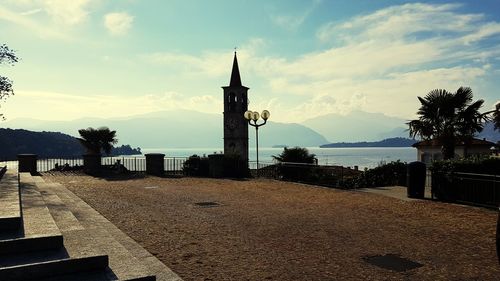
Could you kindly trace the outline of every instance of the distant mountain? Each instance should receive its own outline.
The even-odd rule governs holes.
[[[343,142],[326,144],[319,147],[323,148],[331,148],[354,147],[409,147],[418,141],[412,139],[397,137],[395,138],[390,138],[379,141],[371,142]]]
[[[487,123],[486,123],[484,128],[482,132],[478,134],[477,138],[481,139],[485,138],[485,139],[493,142],[497,142],[500,141],[500,131],[496,130],[494,130],[494,126],[493,122],[489,122]]]
[[[17,159],[17,154],[28,153],[37,154],[39,158],[56,157],[79,157],[86,152],[77,139],[71,136],[57,132],[36,132],[20,129],[0,129],[0,160],[8,160]],[[128,145],[123,145],[113,149],[111,155],[124,155],[141,154],[140,148],[133,149]]]
[[[16,119],[2,123],[3,126],[11,128],[21,128],[41,131],[42,130],[58,131],[75,136],[79,135],[77,131],[82,128],[105,126],[117,131],[117,137],[121,143],[132,143],[144,148],[223,148],[223,133],[222,114],[213,114],[184,110],[173,110],[171,111],[164,111],[122,118],[101,119],[97,118],[85,118],[68,121],[45,121],[29,119]],[[283,144],[289,146],[317,146],[329,142],[326,138],[315,131],[300,124],[279,123],[271,121],[259,128],[259,147],[270,147],[277,144]],[[254,146],[255,138],[255,131],[254,127],[249,127],[249,136],[250,146]]]
[[[368,141],[376,141],[383,138],[408,136],[404,131],[406,120],[394,117],[390,117],[380,113],[371,113],[360,111],[354,111],[346,115],[334,114],[329,114],[313,118],[300,123],[314,130],[323,135],[332,142],[345,142]]]

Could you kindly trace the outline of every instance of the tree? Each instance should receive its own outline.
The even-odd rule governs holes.
[[[500,102],[495,105],[495,109],[490,111],[488,111],[482,114],[487,120],[492,121],[496,130],[500,131]]]
[[[285,147],[282,153],[277,156],[272,156],[274,159],[280,162],[306,163],[311,164],[316,163],[317,159],[315,154],[310,154],[307,148],[296,147],[290,148]]]
[[[0,46],[0,65],[8,64],[13,65],[18,62],[18,58],[13,50],[9,49],[7,45],[3,44],[1,45]],[[12,80],[6,77],[0,75],[0,100],[5,99],[11,95],[14,95]],[[2,113],[1,115],[0,113],[0,118],[4,118]]]
[[[419,118],[408,122],[410,137],[420,136],[423,140],[436,139],[441,145],[442,154],[444,159],[450,159],[454,157],[455,145],[457,141],[463,141],[466,147],[476,133],[481,132],[484,126],[483,122],[488,120],[487,116],[478,112],[484,102],[483,100],[473,101],[473,91],[468,87],[460,87],[454,94],[443,89],[435,89],[428,93],[424,98],[418,96],[421,106],[417,112]]]
[[[118,141],[116,138],[116,131],[112,131],[106,127],[102,127],[95,129],[90,127],[86,129],[81,129],[78,131],[81,137],[82,138],[77,138],[80,142],[87,150],[87,154],[101,154],[102,151],[109,155],[113,147]]]

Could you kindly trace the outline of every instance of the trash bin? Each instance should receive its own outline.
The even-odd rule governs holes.
[[[423,199],[424,197],[425,191],[426,165],[422,162],[416,161],[408,164],[407,173],[407,196],[410,198],[416,198]]]

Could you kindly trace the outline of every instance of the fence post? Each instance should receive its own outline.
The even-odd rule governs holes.
[[[18,171],[21,172],[25,172],[36,173],[37,171],[37,155],[35,154],[19,154],[17,155],[18,161]]]
[[[161,176],[165,173],[164,166],[164,160],[165,154],[157,153],[148,153],[150,154],[145,154],[146,160],[146,173],[152,175]]]

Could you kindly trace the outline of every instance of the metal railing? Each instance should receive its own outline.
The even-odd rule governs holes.
[[[455,173],[434,173],[432,176],[432,193],[437,199],[475,205],[490,207],[498,207],[500,204],[500,175],[479,174],[471,173],[453,172]]]
[[[302,163],[287,162],[275,163],[259,163],[258,168],[256,162],[249,162],[249,166],[252,176],[257,177],[262,177],[286,180],[334,187],[338,187],[340,185],[346,180],[350,179],[362,173],[362,172],[358,170],[336,165],[322,165]]]
[[[279,166],[276,163],[266,162],[263,163],[259,161],[258,166],[256,161],[249,161],[249,163],[248,163],[251,176],[254,177],[259,177],[277,179],[279,176],[277,167]]]
[[[68,170],[83,166],[83,159],[78,157],[67,157],[63,158],[47,158],[37,159],[37,171],[40,172],[44,172],[56,169],[59,170]]]
[[[68,170],[77,170],[78,168],[83,166],[83,158],[77,157],[72,158],[47,158],[37,159],[37,172],[45,172],[53,170],[59,170],[63,171]],[[146,161],[145,157],[101,157],[101,165],[106,166],[111,166],[119,164],[123,165],[128,171],[137,172],[146,172]],[[164,157],[164,169],[167,175],[183,175],[183,165],[187,158],[185,157]],[[17,161],[8,161],[10,166],[17,168]],[[0,162],[1,163],[7,163],[5,162]]]

